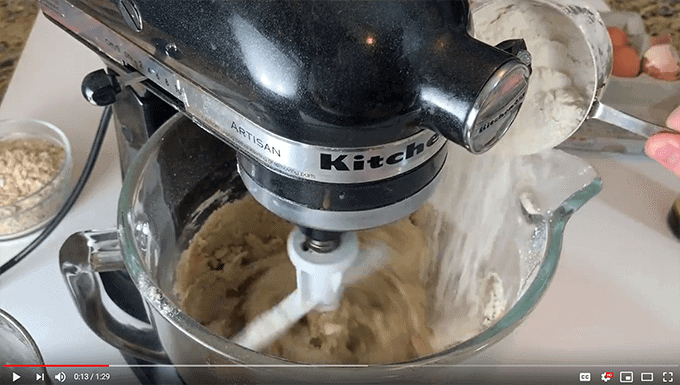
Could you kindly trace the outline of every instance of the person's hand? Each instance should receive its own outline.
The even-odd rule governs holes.
[[[677,134],[673,133],[664,133],[655,135],[647,140],[645,151],[649,157],[657,161],[680,177],[680,105],[669,116],[666,123],[668,127],[678,132]]]

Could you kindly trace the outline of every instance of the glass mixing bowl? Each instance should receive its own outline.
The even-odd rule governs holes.
[[[74,234],[63,245],[60,252],[61,268],[83,319],[99,336],[118,349],[151,361],[178,364],[177,371],[188,383],[261,382],[393,382],[397,379],[408,383],[442,381],[453,376],[449,366],[462,361],[505,337],[528,316],[548,287],[558,263],[565,225],[572,214],[600,191],[601,182],[595,170],[582,160],[557,150],[535,156],[514,172],[530,171],[534,176],[512,187],[497,204],[509,205],[508,215],[494,217],[494,206],[486,207],[480,217],[496,218],[497,237],[489,240],[491,247],[484,265],[498,273],[502,279],[507,302],[506,311],[485,330],[461,341],[454,342],[441,352],[409,362],[388,365],[322,366],[293,363],[245,349],[213,333],[186,314],[180,307],[173,291],[178,261],[187,244],[212,212],[225,203],[244,197],[247,193],[238,175],[234,151],[178,113],[157,131],[139,153],[127,174],[119,201],[117,229],[108,231],[90,231]],[[128,273],[144,301],[151,323],[142,323],[108,308],[103,299],[98,272],[122,270]],[[484,179],[486,175],[469,175],[453,180],[444,176],[430,202],[438,209],[446,210],[451,198],[464,191],[466,183]],[[446,167],[467,167],[458,161],[452,145]],[[455,239],[445,232],[439,239],[440,244]],[[454,199],[476,199],[462,196]],[[210,367],[193,367],[206,364]]]
[[[5,365],[44,365],[44,361],[40,352],[35,342],[26,329],[14,318],[2,309],[0,309],[0,367],[6,368],[7,382],[5,383],[10,383],[9,379],[10,377],[9,371],[12,371],[12,383],[24,376],[28,376],[28,373],[22,373],[26,369],[5,367]],[[30,376],[34,376],[35,371],[42,375],[44,383],[50,385],[50,381],[45,368],[30,368]],[[21,373],[18,378],[16,372]]]

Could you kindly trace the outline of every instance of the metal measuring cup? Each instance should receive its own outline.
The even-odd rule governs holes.
[[[596,119],[616,126],[647,138],[659,133],[669,131],[667,128],[635,117],[602,103],[599,99],[611,74],[613,62],[613,49],[606,26],[598,13],[585,7],[573,5],[566,5],[554,4],[557,8],[562,10],[579,28],[583,32],[582,36],[590,49],[590,53],[597,75],[597,86],[590,98],[590,110],[581,123],[587,119]]]
[[[560,22],[554,24],[554,28],[564,31],[569,34],[569,39],[577,43],[570,44],[571,54],[583,58],[585,77],[581,84],[575,84],[579,92],[588,103],[580,122],[569,131],[565,131],[560,143],[574,134],[583,124],[587,119],[596,119],[621,128],[647,138],[662,132],[671,132],[665,127],[657,125],[627,114],[601,102],[600,98],[611,75],[613,60],[613,48],[608,33],[607,28],[598,12],[583,5],[562,3],[558,1],[544,0],[520,0],[523,5],[528,5],[540,12],[544,11],[560,15]],[[506,6],[511,7],[519,2],[515,0],[476,0],[472,3],[472,14],[487,6],[502,7]],[[560,144],[550,143],[550,147]]]

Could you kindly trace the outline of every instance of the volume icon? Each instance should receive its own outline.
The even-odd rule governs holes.
[[[61,372],[55,375],[55,380],[56,380],[62,383],[66,380],[66,376],[64,372]]]

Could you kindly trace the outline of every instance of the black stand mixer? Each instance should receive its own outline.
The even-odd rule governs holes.
[[[511,125],[524,98],[530,74],[530,57],[522,40],[510,40],[493,47],[472,38],[468,1],[427,2],[423,1],[278,1],[40,0],[44,15],[100,55],[108,69],[92,72],[83,82],[83,94],[95,105],[113,104],[123,175],[143,143],[177,110],[238,151],[238,171],[251,196],[272,212],[300,227],[291,237],[299,248],[299,257],[313,265],[333,260],[337,268],[323,272],[297,262],[299,284],[302,275],[321,284],[344,270],[357,249],[352,232],[391,223],[416,211],[431,195],[447,156],[447,139],[478,155],[495,145]],[[310,284],[302,295],[320,307],[333,308],[341,288]]]

